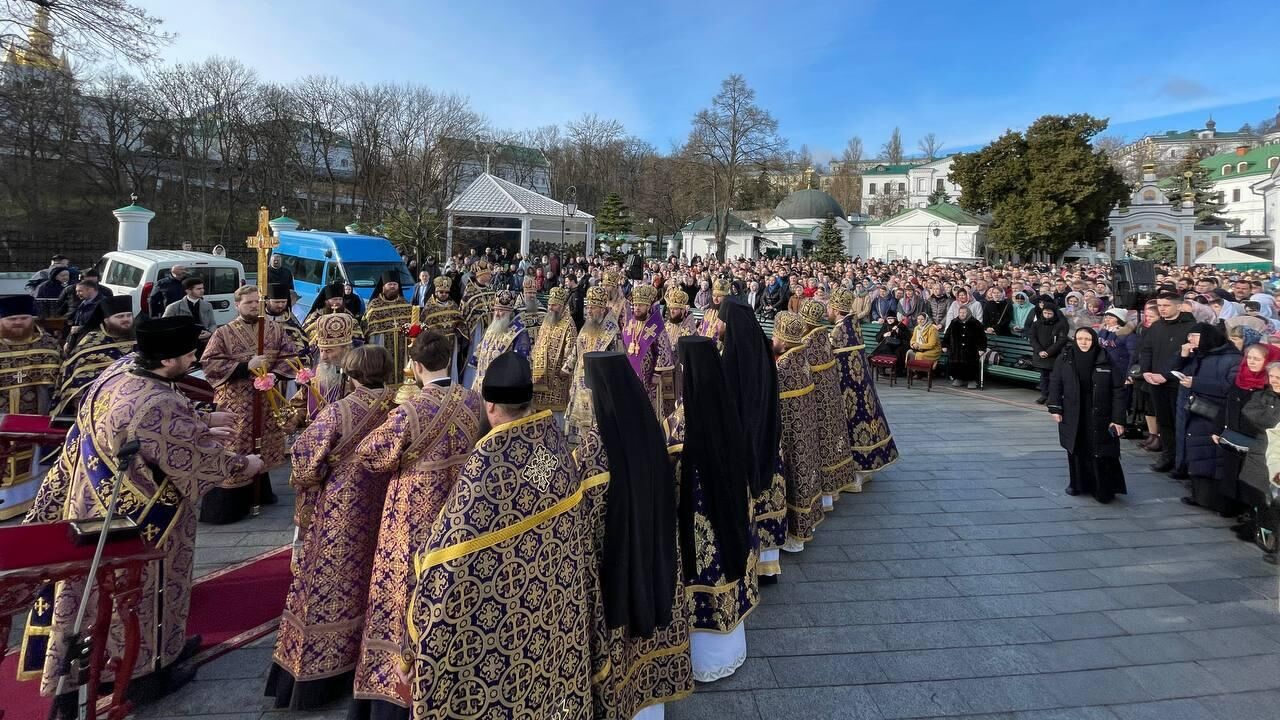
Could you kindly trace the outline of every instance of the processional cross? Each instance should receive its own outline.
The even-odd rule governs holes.
[[[266,298],[268,274],[268,250],[278,247],[278,239],[272,235],[269,223],[269,210],[264,206],[260,206],[257,233],[247,238],[247,246],[257,252],[257,274],[256,281],[261,297]],[[263,400],[260,392],[254,392],[252,427],[255,451],[261,454],[263,433]],[[257,323],[257,355],[261,356],[265,354],[265,321],[260,319]],[[251,514],[256,517],[260,512],[261,484],[255,478]]]

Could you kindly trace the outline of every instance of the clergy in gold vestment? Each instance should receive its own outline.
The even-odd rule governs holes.
[[[384,720],[409,717],[410,701],[407,658],[413,657],[406,624],[409,599],[416,581],[412,568],[412,554],[425,546],[437,517],[485,423],[480,395],[451,381],[448,367],[453,342],[430,329],[418,335],[410,348],[413,376],[424,385],[422,391],[393,410],[385,421],[361,442],[356,452],[370,472],[391,472],[380,521],[368,593],[367,616],[354,685],[355,702],[349,720]]]
[[[816,423],[819,435],[815,438],[819,456],[823,511],[830,511],[842,490],[852,487],[854,478],[844,403],[840,388],[839,372],[827,329],[823,323],[827,314],[826,305],[809,297],[802,302],[800,312],[807,329],[804,338],[804,350],[815,384],[814,396],[817,409]]]
[[[680,338],[697,333],[697,323],[689,311],[689,299],[687,294],[676,285],[666,293],[665,299],[668,314],[664,326],[671,347],[675,349]],[[661,417],[665,418],[675,410],[676,401],[675,384],[673,378],[675,354],[671,353],[671,364],[655,368],[663,376]]]
[[[606,320],[612,322],[620,328],[630,315],[629,304],[621,289],[623,278],[622,273],[616,269],[611,268],[603,272],[599,286],[604,291],[607,297],[605,302],[606,312]]]
[[[622,353],[590,353],[584,358],[587,381],[593,393],[596,424],[573,454],[583,481],[583,502],[591,544],[590,605],[592,609],[591,666],[595,718],[623,720],[651,715],[661,717],[662,705],[692,693],[694,676],[690,660],[689,619],[677,548],[676,488],[662,430],[655,416],[634,409],[647,403],[645,391]]]
[[[490,363],[501,354],[510,351],[528,357],[530,352],[531,342],[520,315],[515,313],[515,294],[510,291],[505,290],[497,292],[493,301],[492,318],[479,345],[473,349],[473,353],[468,363],[468,374],[474,369],[472,380],[467,386],[478,390],[482,385],[483,379]]]
[[[166,553],[164,558],[143,570],[144,592],[138,611],[142,634],[135,675],[147,677],[132,684],[130,694],[162,693],[190,678],[191,673],[173,666],[197,648],[185,636],[189,606],[196,527],[195,508],[201,494],[210,489],[248,483],[262,468],[261,458],[239,454],[225,446],[230,418],[226,413],[201,414],[174,386],[174,380],[185,374],[193,363],[198,329],[189,317],[171,317],[144,322],[138,329],[138,355],[113,366],[87,390],[57,465],[45,479],[39,499],[27,520],[38,522],[102,517],[109,498],[118,450],[126,443],[137,439],[141,449],[125,471],[119,508],[140,526],[143,540]],[[41,595],[33,606],[21,659],[20,672],[43,674],[42,695],[56,692],[60,665],[82,591],[80,583],[65,582]],[[110,651],[117,658],[121,652],[122,624],[112,628]]]
[[[536,340],[538,333],[546,315],[546,311],[539,302],[537,296],[536,281],[532,275],[527,275],[523,281],[521,300],[518,313],[525,328],[532,340]]]
[[[48,414],[51,404],[51,397],[59,377],[61,357],[57,340],[35,324],[36,311],[34,299],[29,294],[0,297],[0,413]],[[27,511],[37,491],[38,448],[34,446],[14,447],[14,452],[0,461],[0,520],[21,516]]]
[[[255,398],[262,404],[260,452],[267,466],[257,479],[258,488],[249,487],[232,490],[213,490],[204,498],[199,520],[216,524],[235,522],[248,514],[256,499],[265,505],[275,502],[267,471],[283,463],[285,434],[279,413],[272,412],[265,396],[259,399],[255,381],[274,377],[277,383],[294,375],[289,361],[297,357],[296,348],[277,323],[267,321],[261,317],[261,297],[255,286],[243,286],[234,293],[238,317],[214,331],[201,358],[202,367],[206,378],[214,388],[214,401],[218,409],[236,415],[228,450],[244,454],[256,451],[253,424]],[[257,354],[259,322],[264,323],[264,352]]]
[[[815,385],[803,345],[806,326],[799,314],[783,311],[775,316],[773,343],[776,355],[782,431],[779,455],[782,475],[786,483],[787,521],[787,540],[782,549],[789,552],[800,552],[814,535],[814,531],[824,516],[821,506],[822,491],[817,440]]]
[[[63,364],[51,414],[75,416],[81,394],[107,367],[135,349],[134,329],[133,298],[127,294],[100,299],[94,314]]]
[[[399,271],[392,270],[385,272],[380,280],[379,289],[369,301],[364,313],[364,328],[367,342],[387,348],[396,366],[389,384],[398,385],[403,382],[403,366],[407,358],[407,337],[405,330],[411,319],[411,305],[404,299],[401,289]]]
[[[638,285],[633,289],[630,305],[631,315],[626,318],[621,330],[620,339],[633,370],[643,383],[656,417],[661,412],[663,375],[657,368],[672,366],[673,349],[664,327],[664,323],[660,310],[654,308],[658,290],[651,285]]]
[[[354,323],[353,332],[354,344],[364,344],[364,334],[361,324],[361,318],[356,317],[347,310],[344,304],[344,287],[342,283],[332,283],[324,288],[323,292],[318,296],[315,303],[303,322],[303,328],[305,335],[309,338],[314,335],[315,323],[323,316],[334,314],[345,314],[352,318]]]
[[[491,283],[493,272],[492,266],[486,260],[479,260],[471,266],[472,280],[464,287],[460,308],[466,340],[466,347],[460,349],[458,362],[467,363],[461,368],[460,379],[464,386],[479,389],[474,383],[476,368],[467,361],[474,355],[482,340],[492,315],[492,308],[497,290]]]
[[[591,568],[582,484],[567,442],[548,411],[532,412],[532,377],[527,358],[506,352],[491,363],[482,390],[486,414],[493,429],[476,444],[433,527],[428,541],[414,556],[416,583],[408,612],[412,652],[411,687],[415,720],[451,717],[585,720],[592,715],[589,651],[591,616],[586,599]]]
[[[859,493],[864,483],[870,480],[875,472],[895,462],[899,455],[887,418],[878,396],[872,371],[867,361],[863,340],[853,311],[854,299],[850,291],[838,289],[833,292],[829,310],[829,319],[834,325],[831,334],[831,342],[839,371],[839,379],[852,460],[853,482],[842,489]]]
[[[342,373],[342,360],[353,348],[353,332],[355,323],[352,317],[344,312],[321,316],[314,324],[312,343],[316,350],[316,359],[314,370],[307,370],[296,378],[299,387],[289,402],[294,411],[291,421],[291,428],[304,427],[326,406],[340,399],[347,390]]]
[[[542,325],[541,331],[534,342],[531,354],[531,361],[534,384],[534,410],[551,410],[560,425],[567,407],[571,377],[562,370],[576,350],[578,332],[572,318],[566,310],[568,294],[564,288],[556,287],[550,291],[547,310]]]
[[[572,376],[565,422],[567,436],[572,444],[577,444],[594,422],[589,390],[586,386],[582,358],[587,352],[610,351],[622,351],[618,326],[607,317],[608,294],[602,287],[588,288],[584,304],[585,312],[584,324],[578,334],[576,351],[567,357],[562,371]]]
[[[704,313],[703,317],[698,326],[698,334],[715,340],[718,344],[721,343],[724,330],[724,322],[719,318],[720,308],[725,299],[731,293],[731,284],[729,280],[721,278],[714,281],[712,289],[712,304]]]
[[[391,370],[391,359],[385,348],[366,346],[348,352],[340,363],[352,392],[325,406],[293,443],[290,483],[297,493],[295,518],[301,537],[301,547],[295,550],[292,579],[278,633],[266,693],[278,708],[313,709],[350,693],[363,632],[371,566],[389,473],[371,471],[355,449],[374,429],[382,425],[393,405],[394,391],[384,387]]]
[[[459,379],[458,364],[466,360],[458,355],[459,349],[467,345],[469,336],[465,328],[459,305],[450,298],[452,279],[448,276],[438,276],[433,281],[433,294],[421,310],[419,324],[424,328],[433,330],[443,335],[453,343],[450,365],[451,377],[455,380]]]

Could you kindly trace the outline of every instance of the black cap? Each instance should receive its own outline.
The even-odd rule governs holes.
[[[103,310],[105,316],[134,312],[132,295],[118,295],[105,298],[101,303]]]
[[[507,351],[492,360],[485,374],[481,391],[484,401],[505,404],[520,404],[530,402],[533,396],[533,383],[530,365],[528,359],[512,351]]]
[[[33,297],[25,294],[17,295],[0,296],[0,317],[8,317],[24,315],[36,315],[35,301]]]
[[[400,273],[395,270],[388,270],[383,273],[380,279],[380,284],[383,285],[393,282],[399,284],[401,281]]]
[[[285,285],[276,283],[268,286],[267,300],[291,300],[289,291]]]
[[[342,283],[333,283],[326,286],[323,292],[323,296],[325,300],[340,298],[344,297],[344,287]]]
[[[154,360],[161,360],[179,357],[195,351],[200,328],[191,316],[174,316],[148,320],[139,325],[136,331],[137,348],[140,354]]]

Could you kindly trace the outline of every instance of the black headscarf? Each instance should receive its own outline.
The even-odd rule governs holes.
[[[715,343],[708,337],[688,336],[678,340],[678,352],[683,371],[682,400],[684,408],[685,436],[681,467],[679,515],[680,538],[686,579],[696,576],[693,489],[696,483],[702,487],[702,510],[711,524],[719,547],[725,580],[731,582],[741,578],[745,572],[751,532],[748,505],[750,454],[747,447],[735,396],[729,389]]]
[[[654,412],[643,412],[650,400],[623,352],[592,352],[584,355],[584,379],[592,394],[596,426],[607,454],[610,476],[605,517],[605,531],[599,575],[606,621],[610,629],[626,626],[631,636],[651,637],[655,629],[670,624],[676,577],[676,505],[673,474],[663,431]]]
[[[723,304],[718,317],[725,323],[722,364],[726,380],[736,397],[749,453],[748,480],[752,496],[757,497],[771,485],[780,441],[781,425],[777,372],[771,345],[751,310],[744,303]]]
[[[1202,356],[1207,354],[1211,351],[1228,343],[1228,339],[1215,325],[1201,322],[1193,325],[1189,333],[1198,333],[1200,337],[1198,345],[1194,353]]]
[[[1081,327],[1072,333],[1070,337],[1070,359],[1080,387],[1083,392],[1088,393],[1092,392],[1092,373],[1102,351],[1097,333],[1090,327]],[[1092,344],[1089,351],[1081,351],[1075,341],[1076,335],[1081,332],[1086,332],[1092,337]]]

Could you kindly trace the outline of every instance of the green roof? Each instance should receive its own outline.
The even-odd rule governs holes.
[[[707,214],[701,218],[685,225],[680,229],[683,231],[714,232],[716,228],[716,214]],[[734,215],[730,213],[728,221],[728,232],[757,232],[753,226]]]
[[[1273,143],[1253,148],[1243,155],[1237,155],[1234,151],[1211,156],[1200,161],[1200,165],[1210,171],[1209,178],[1210,182],[1239,176],[1260,175],[1268,174],[1273,170],[1268,166],[1268,162],[1271,158],[1280,157],[1280,143]],[[1221,172],[1224,165],[1230,165],[1233,171],[1225,176]],[[1241,162],[1247,163],[1245,171],[1239,171],[1238,167]]]
[[[881,164],[863,172],[863,175],[870,175],[907,174],[909,170],[918,166],[918,164],[908,163],[906,164]]]
[[[938,203],[923,209],[924,211],[941,218],[958,224],[973,225],[979,225],[984,224],[980,218],[964,210],[957,205],[946,203]]]
[[[280,215],[282,216],[273,219],[268,222],[275,223],[290,223],[299,224],[298,221],[291,218],[286,215]]]

